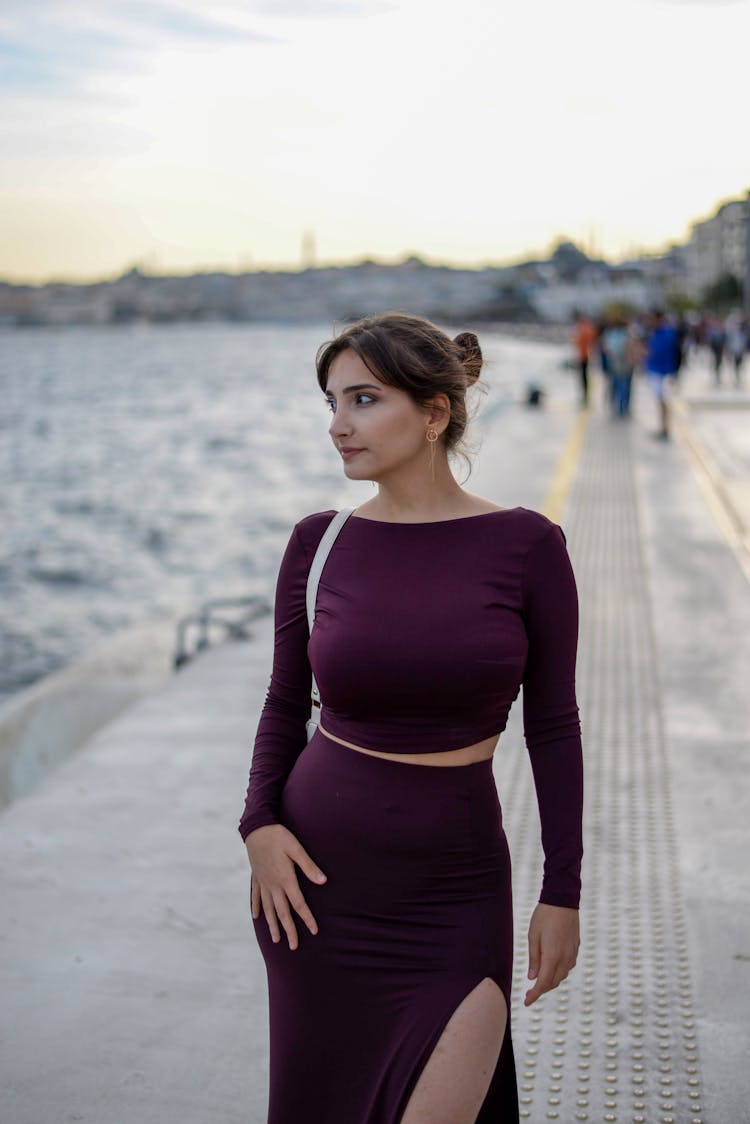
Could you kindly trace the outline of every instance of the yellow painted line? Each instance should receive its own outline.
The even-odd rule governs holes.
[[[750,582],[750,530],[745,526],[728,493],[720,471],[690,424],[688,407],[680,400],[673,402],[674,429],[681,447],[691,464],[696,479],[717,525],[734,554],[746,578]]]
[[[542,506],[542,512],[554,522],[560,523],[583,447],[592,411],[588,408],[579,413],[570,431],[561,455],[553,473],[549,487]]]

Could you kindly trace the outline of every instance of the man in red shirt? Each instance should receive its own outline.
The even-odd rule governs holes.
[[[581,406],[585,408],[588,404],[588,365],[595,346],[597,335],[595,326],[581,313],[575,312],[575,324],[571,339],[577,353],[581,383]]]

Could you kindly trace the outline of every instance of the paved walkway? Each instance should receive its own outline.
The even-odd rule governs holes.
[[[747,868],[750,589],[738,545],[719,523],[687,441],[700,438],[693,408],[674,443],[651,440],[651,404],[640,386],[632,423],[611,422],[599,402],[582,423],[575,409],[572,383],[561,374],[543,413],[510,406],[488,422],[478,469],[469,486],[502,502],[557,505],[576,566],[582,605],[580,688],[587,761],[586,844],[582,958],[572,979],[529,1011],[516,1006],[513,1015],[523,1119],[737,1124],[750,1118],[748,979],[750,972],[750,879]],[[216,648],[115,720],[36,789],[0,814],[1,965],[0,1115],[4,1124],[170,1124],[263,1124],[267,1068],[265,978],[249,922],[247,861],[235,829],[244,792],[252,731],[267,682],[271,627],[265,619],[251,643]],[[514,855],[517,928],[516,1005],[524,988],[524,927],[540,882],[539,831],[516,707],[496,757],[496,775]],[[743,447],[739,403],[719,445]],[[686,397],[702,387],[698,366],[683,384]],[[568,468],[570,489],[552,486]]]

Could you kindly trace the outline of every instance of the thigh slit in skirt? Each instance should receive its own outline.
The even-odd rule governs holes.
[[[509,1009],[513,945],[510,862],[490,760],[463,766],[426,766],[370,756],[342,746],[317,731],[295,764],[283,791],[280,817],[328,877],[322,886],[313,883],[297,868],[300,886],[320,929],[314,936],[295,915],[300,945],[292,952],[285,937],[274,945],[263,914],[253,923],[268,973],[270,1024],[270,1069],[269,1124],[399,1124],[414,1087],[456,1007],[486,976],[497,982]],[[518,1108],[509,1016],[499,1060],[476,1124],[515,1124]]]

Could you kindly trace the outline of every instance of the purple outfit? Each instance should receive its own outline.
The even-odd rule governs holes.
[[[330,734],[370,750],[412,755],[456,750],[502,732],[522,682],[525,732],[538,797],[545,857],[541,902],[576,908],[580,895],[582,763],[575,681],[577,598],[574,578],[560,528],[535,512],[519,508],[433,523],[404,524],[349,517],[334,545],[320,580],[314,631],[308,642],[304,591],[312,558],[333,512],[313,514],[295,526],[278,578],[273,674],[257,732],[241,834],[278,821],[291,829],[329,879],[317,887],[298,870],[299,883],[320,928],[314,937],[298,918],[299,949],[272,943],[263,914],[254,924],[269,979],[271,1054],[269,1124],[291,1124],[314,1117],[330,1124],[397,1124],[424,1065],[455,1008],[484,977],[495,979],[509,1006],[513,940],[509,857],[490,760],[457,767],[422,766],[360,754],[318,733],[306,743],[312,664],[323,700],[321,724]],[[478,1123],[517,1120],[517,1099],[509,1023],[495,1072]]]

